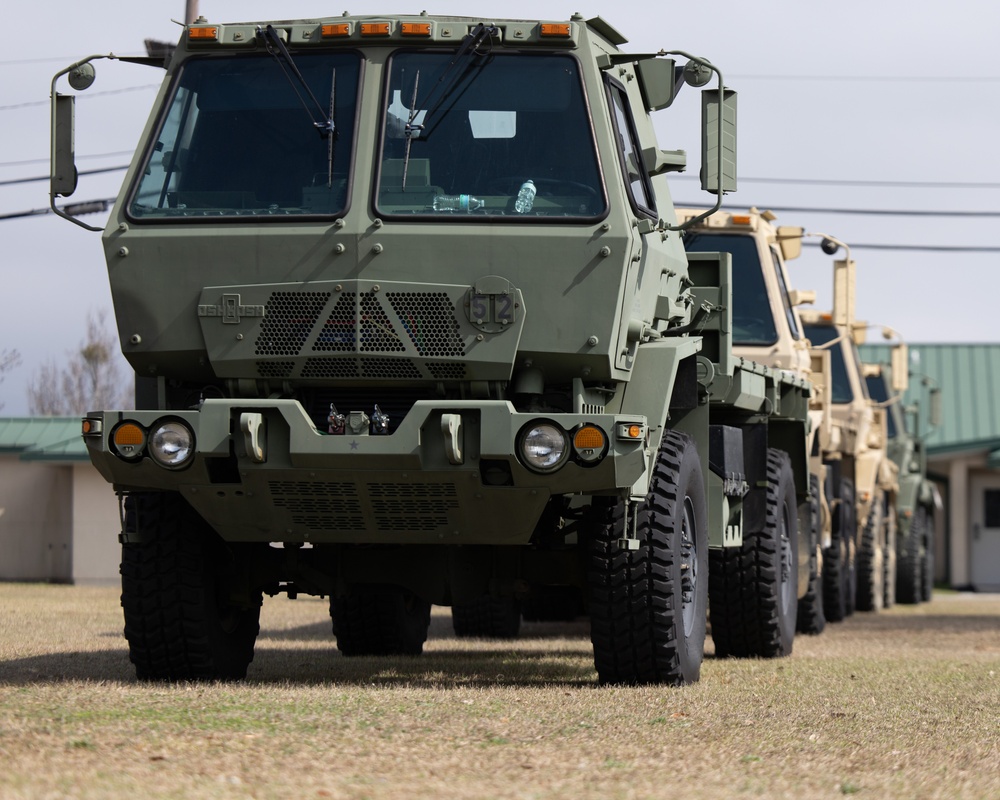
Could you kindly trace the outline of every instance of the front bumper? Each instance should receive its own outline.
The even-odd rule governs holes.
[[[179,491],[225,540],[239,542],[519,544],[528,542],[550,496],[568,494],[606,494],[633,487],[647,469],[647,436],[625,440],[615,435],[622,425],[637,424],[646,432],[646,420],[635,415],[520,413],[505,401],[417,401],[391,435],[328,435],[318,430],[297,400],[246,401],[210,399],[194,410],[164,412],[152,410],[90,412],[85,419],[85,440],[94,466],[120,491]],[[516,454],[518,434],[529,423],[544,418],[569,431],[584,423],[595,424],[609,435],[609,452],[598,464],[586,465],[570,460],[556,472],[540,475],[523,465]],[[147,429],[162,419],[182,421],[195,433],[194,456],[180,469],[163,468],[145,454],[124,460],[110,442],[116,426],[128,419]],[[249,419],[255,436],[245,433]]]

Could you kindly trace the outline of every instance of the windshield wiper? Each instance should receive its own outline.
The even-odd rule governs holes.
[[[465,36],[455,55],[421,103],[417,104],[417,90],[419,83],[419,70],[417,74],[408,116],[404,129],[405,145],[402,186],[405,191],[411,142],[415,138],[419,138],[426,129],[428,121],[466,74],[467,69],[451,73],[458,62],[467,56],[480,55],[479,48],[485,42],[492,44],[492,39],[500,33],[496,26],[489,26],[479,23],[472,31]],[[415,123],[421,107],[427,107],[421,123]],[[433,105],[429,105],[430,100],[440,89],[440,94]],[[449,82],[444,83],[447,77]]]
[[[263,41],[266,51],[274,57],[313,124],[323,138],[336,136],[336,129],[334,121],[333,96],[333,88],[331,88],[331,101],[329,112],[325,111],[309,87],[307,82],[294,62],[284,43],[272,25],[258,27],[256,33]],[[308,95],[318,112],[318,118],[300,93],[293,76]]]

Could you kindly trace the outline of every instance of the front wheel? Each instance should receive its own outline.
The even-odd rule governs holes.
[[[591,553],[589,569],[591,631],[595,664],[601,684],[688,684],[699,680],[706,632],[707,588],[707,509],[700,457],[691,437],[670,430],[664,436],[646,499],[637,510],[637,549],[624,549],[619,540],[625,535],[627,506],[623,501],[601,504],[597,497],[586,524]]]
[[[798,602],[797,631],[804,634],[819,635],[825,628],[826,620],[823,603],[822,564],[823,563],[821,546],[822,526],[822,513],[819,497],[820,489],[818,475],[811,475],[810,483],[809,519],[811,528],[810,543],[810,574],[807,592]]]
[[[240,572],[237,551],[226,545],[178,493],[146,493],[129,495],[125,501],[125,519],[121,566],[122,586],[121,598],[130,657],[139,679],[158,680],[228,680],[244,678],[253,653],[259,626],[261,591],[244,592],[242,603],[234,600]]]

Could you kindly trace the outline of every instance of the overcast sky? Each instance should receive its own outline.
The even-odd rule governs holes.
[[[1000,342],[1000,156],[1000,47],[1000,4],[992,0],[953,0],[949,4],[847,0],[830,3],[776,0],[763,4],[718,0],[714,3],[654,2],[611,3],[505,0],[501,3],[437,2],[406,7],[358,1],[346,7],[352,14],[434,13],[562,20],[574,13],[601,15],[629,39],[628,51],[685,50],[708,58],[722,69],[729,87],[739,91],[739,190],[725,204],[777,209],[779,223],[829,233],[853,246],[858,268],[858,317],[898,329],[909,342]],[[92,53],[141,54],[144,39],[177,40],[184,0],[104,0],[95,4],[47,0],[10,19],[0,64],[0,215],[48,207],[48,181],[23,182],[48,173],[48,94],[53,73]],[[0,350],[18,349],[24,362],[0,384],[1,415],[27,414],[26,385],[46,360],[62,361],[82,340],[88,313],[112,310],[100,237],[52,215],[0,220]],[[135,147],[163,72],[105,60],[97,63],[97,83],[79,98],[76,147],[80,171],[125,165]],[[282,19],[338,16],[345,8],[312,0],[199,0],[200,11],[212,22],[263,21],[280,5]],[[656,115],[661,148],[687,150],[693,174],[699,159],[697,93],[687,89],[676,105]],[[791,266],[794,287],[818,290],[820,307],[830,305],[830,259],[812,246]],[[124,172],[82,178],[73,201],[115,196]],[[673,184],[677,204],[705,202],[695,179],[682,176]],[[895,214],[839,213],[835,210],[884,210]],[[103,224],[105,214],[85,217],[92,224]],[[977,253],[932,248],[981,248]]]

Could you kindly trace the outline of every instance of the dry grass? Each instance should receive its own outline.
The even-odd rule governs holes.
[[[1000,596],[937,595],[932,604],[855,617],[815,638],[799,638],[792,658],[767,662],[706,659],[700,684],[682,689],[595,687],[587,625],[526,625],[521,640],[505,643],[454,640],[447,611],[436,612],[426,653],[421,659],[342,659],[334,649],[325,602],[310,599],[265,601],[256,657],[244,684],[141,685],[135,682],[121,635],[121,614],[115,589],[0,584],[0,796],[7,798],[523,798],[802,797],[995,798],[1000,796]]]

